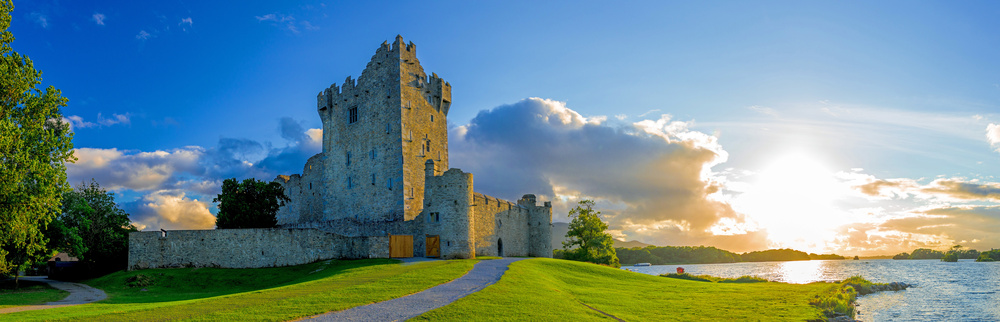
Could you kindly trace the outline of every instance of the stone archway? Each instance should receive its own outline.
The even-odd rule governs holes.
[[[502,257],[504,256],[503,245],[502,238],[500,239],[498,239],[497,243],[498,247],[498,251],[497,256]]]

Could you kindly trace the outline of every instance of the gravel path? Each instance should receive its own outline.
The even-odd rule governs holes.
[[[509,264],[525,258],[502,258],[504,259],[486,260],[478,262],[466,275],[454,280],[417,293],[394,299],[335,312],[328,313],[308,318],[312,321],[401,321],[415,317],[426,312],[449,304],[460,298],[480,290],[498,281],[507,269]]]
[[[21,280],[27,280],[47,283],[52,287],[66,291],[70,293],[67,297],[59,301],[51,302],[40,305],[34,305],[13,307],[0,309],[0,314],[24,311],[47,309],[84,304],[99,301],[107,298],[106,294],[102,291],[84,284],[52,280],[42,277],[22,277]]]

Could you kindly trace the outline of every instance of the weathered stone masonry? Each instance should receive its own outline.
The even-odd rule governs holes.
[[[393,44],[382,43],[357,79],[347,78],[341,86],[334,84],[317,94],[317,111],[323,123],[323,151],[306,161],[302,174],[280,175],[274,181],[281,183],[292,201],[280,209],[277,217],[280,229],[266,230],[183,231],[168,232],[167,237],[159,237],[157,233],[135,233],[130,236],[130,267],[168,267],[181,265],[235,267],[254,267],[292,265],[301,261],[335,258],[389,257],[389,235],[412,236],[413,256],[428,256],[427,241],[439,239],[438,255],[443,258],[473,258],[477,256],[528,256],[551,257],[551,204],[546,202],[538,206],[534,195],[527,194],[515,203],[474,192],[473,175],[448,166],[447,115],[451,106],[451,85],[435,74],[426,75],[416,56],[416,46],[397,36]],[[228,251],[243,251],[224,247],[251,249],[234,259],[220,258]],[[255,259],[256,247],[265,247],[273,242],[273,252],[285,252],[280,256],[261,249],[261,258]],[[211,244],[201,240],[226,240],[230,238],[246,240]]]

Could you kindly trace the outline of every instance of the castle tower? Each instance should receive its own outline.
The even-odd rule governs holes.
[[[400,35],[391,45],[385,42],[378,48],[363,72],[355,81],[348,77],[341,86],[332,85],[317,95],[317,110],[323,123],[322,182],[322,220],[352,218],[362,221],[385,221],[412,220],[421,212],[424,194],[425,162],[432,159],[441,169],[448,169],[447,115],[451,104],[451,86],[435,74],[427,75],[416,57],[416,47],[413,43],[405,44]]]

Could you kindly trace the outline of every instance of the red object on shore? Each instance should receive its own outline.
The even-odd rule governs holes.
[[[680,267],[677,267],[676,270],[678,274],[683,274],[684,272],[684,268]]]

